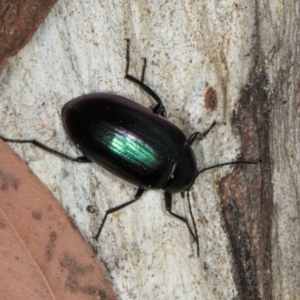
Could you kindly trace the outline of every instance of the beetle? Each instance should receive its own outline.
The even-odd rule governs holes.
[[[195,221],[192,213],[189,195],[189,191],[199,174],[207,170],[222,166],[242,163],[253,164],[258,162],[242,161],[236,161],[215,165],[199,170],[197,168],[197,163],[192,145],[196,138],[203,139],[217,123],[215,121],[204,133],[194,132],[188,139],[179,128],[168,120],[166,110],[159,96],[143,82],[147,62],[144,58],[141,81],[129,74],[130,52],[130,40],[127,38],[125,79],[135,83],[153,98],[157,104],[152,110],[122,96],[106,93],[96,93],[84,95],[71,100],[62,107],[62,118],[65,131],[70,139],[83,155],[79,157],[71,157],[48,147],[36,140],[20,140],[10,139],[0,136],[5,142],[20,143],[30,143],[46,151],[72,161],[80,163],[96,163],[121,178],[138,187],[136,194],[132,200],[107,210],[94,238],[98,240],[108,215],[127,206],[140,199],[144,192],[149,189],[160,189],[164,190],[166,210],[173,216],[185,223],[197,246],[197,253],[199,257],[199,241]],[[176,214],[172,209],[172,194],[187,192],[188,203],[194,230],[192,230],[187,218]]]

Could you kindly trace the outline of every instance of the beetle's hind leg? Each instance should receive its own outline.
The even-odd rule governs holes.
[[[153,112],[167,118],[167,114],[164,106],[161,99],[160,98],[151,88],[144,84],[144,77],[146,66],[146,60],[144,57],[144,65],[143,67],[141,80],[138,79],[129,74],[130,54],[130,40],[126,38],[127,43],[126,54],[126,61],[125,78],[137,84],[157,102],[157,105],[154,107]]]
[[[108,215],[125,207],[131,204],[140,199],[140,198],[143,194],[145,190],[146,189],[140,188],[138,188],[138,189],[134,198],[134,199],[122,204],[115,207],[111,208],[107,210],[102,222],[97,233],[94,237],[94,239],[98,240],[99,237],[106,221]]]
[[[177,218],[183,222],[187,225],[188,229],[194,240],[197,244],[197,255],[199,258],[199,241],[196,227],[194,219],[191,208],[189,196],[188,194],[188,200],[190,213],[192,217],[193,224],[194,226],[195,231],[194,233],[190,226],[186,217],[181,216],[177,214],[172,211],[172,196],[170,193],[166,192],[165,192],[165,198],[166,210],[173,216]]]
[[[0,136],[0,139],[4,140],[5,142],[16,143],[25,143],[32,144],[37,147],[42,149],[45,151],[55,155],[58,156],[62,157],[62,158],[70,160],[74,162],[84,163],[88,163],[92,162],[90,159],[84,156],[78,157],[71,157],[64,154],[48,147],[38,141],[34,140],[35,139],[27,140],[21,140],[9,139],[2,136]]]

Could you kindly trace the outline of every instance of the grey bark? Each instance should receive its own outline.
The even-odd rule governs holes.
[[[30,146],[12,145],[13,149],[22,157],[62,204],[85,238],[97,252],[120,299],[296,299],[300,298],[299,271],[300,255],[299,176],[299,4],[294,1],[281,2],[277,1],[183,1],[179,2],[135,1],[62,1],[58,2],[29,44],[7,63],[0,80],[0,108],[1,134],[13,138],[33,138],[67,154],[77,156],[77,152],[64,133],[60,117],[61,107],[69,100],[80,95],[95,92],[110,92],[122,95],[150,107],[154,102],[136,86],[124,80],[126,37],[131,39],[132,50],[130,72],[140,77],[144,56],[148,61],[145,82],[162,97],[171,121],[183,129],[187,136],[196,131],[204,131],[216,120],[217,125],[207,138],[193,147],[199,162],[199,168],[235,160],[240,156],[246,159],[262,159],[260,166],[238,167],[227,167],[201,174],[192,189],[193,208],[200,238],[200,257],[196,257],[196,249],[184,224],[166,214],[162,193],[153,191],[146,193],[137,203],[115,214],[109,219],[98,244],[92,238],[107,208],[115,206],[132,198],[135,193],[134,188],[95,165],[76,165],[44,153]],[[187,201],[176,194],[173,207],[182,215],[188,214]],[[97,212],[92,214],[87,211],[89,205]]]

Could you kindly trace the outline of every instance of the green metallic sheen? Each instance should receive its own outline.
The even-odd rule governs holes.
[[[134,136],[122,133],[117,132],[113,135],[108,143],[108,146],[112,152],[113,152],[118,156],[122,157],[131,164],[136,166],[136,167],[142,164],[150,165],[156,165],[161,163],[161,160],[157,151],[148,145],[142,142]]]

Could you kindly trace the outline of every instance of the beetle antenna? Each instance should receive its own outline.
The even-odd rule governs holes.
[[[222,167],[227,165],[238,164],[256,164],[261,163],[261,160],[257,160],[259,161],[236,161],[225,163],[218,164],[216,165],[201,169],[202,170],[198,170],[198,172],[197,176],[202,173],[208,170],[210,170],[218,167]]]
[[[190,200],[189,190],[187,190],[187,196],[188,202],[190,213],[194,228],[194,232],[195,232],[194,236],[196,241],[197,247],[197,255],[199,258],[199,248],[200,250],[199,243],[199,238],[198,236],[196,224],[194,218],[192,211]]]

